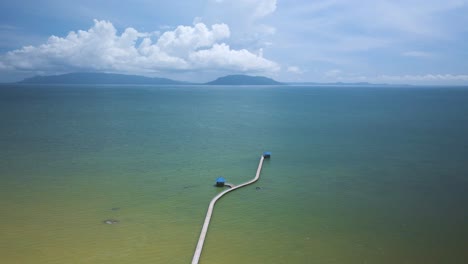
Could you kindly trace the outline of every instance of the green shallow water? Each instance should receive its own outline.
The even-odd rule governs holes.
[[[240,183],[254,177],[260,155],[265,150],[272,150],[272,159],[265,162],[259,182],[229,194],[217,203],[200,263],[466,263],[468,238],[468,89],[448,87],[431,88],[347,87],[308,87],[98,86],[23,86],[1,85],[0,93],[0,263],[113,263],[190,263],[209,202],[220,190],[213,187],[214,179],[221,174],[231,183]],[[101,222],[110,218],[119,220],[119,224],[107,225]]]

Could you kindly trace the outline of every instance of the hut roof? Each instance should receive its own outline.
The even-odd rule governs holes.
[[[225,182],[226,181],[225,178],[221,177],[218,177],[216,180],[216,182]]]

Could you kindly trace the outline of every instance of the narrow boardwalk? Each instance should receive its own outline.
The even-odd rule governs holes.
[[[211,200],[205,219],[200,236],[198,242],[192,261],[192,264],[198,264],[200,258],[204,243],[207,233],[213,210],[215,204],[221,197],[227,193],[240,188],[246,186],[255,182],[259,179],[264,159],[264,156],[262,155],[259,163],[255,178],[249,181],[236,186],[226,190],[220,193]]]

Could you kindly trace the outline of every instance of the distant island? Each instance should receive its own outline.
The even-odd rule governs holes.
[[[228,76],[217,78],[216,80],[206,83],[208,85],[279,85],[284,84],[273,80],[273,79],[261,76],[236,75],[228,75]]]
[[[68,74],[45,76],[37,76],[25,79],[18,83],[31,84],[136,84],[159,85],[166,85],[189,84],[189,83],[173,80],[165,78],[153,78],[141,76],[133,75],[116,74],[104,73],[68,73]]]
[[[354,82],[350,83],[340,82],[331,82],[327,83],[311,82],[289,82],[285,84],[294,85],[303,85],[322,86],[373,86],[377,85],[382,86],[386,86],[390,84],[378,84],[366,82]]]
[[[71,73],[59,75],[41,76],[37,76],[25,79],[17,83],[26,84],[134,84],[157,85],[176,85],[203,84],[201,83],[193,83],[178,81],[166,78],[155,78],[133,75],[102,73]],[[280,85],[281,83],[269,78],[261,76],[235,75],[229,75],[204,84],[209,85]]]
[[[16,82],[22,84],[96,84],[141,85],[233,85],[231,86],[240,85],[300,85],[323,86],[362,86],[385,85],[389,84],[374,84],[365,82],[347,83],[340,82],[330,83],[306,82],[289,82],[283,83],[267,77],[261,76],[237,75],[228,75],[206,83],[183,82],[166,78],[149,77],[134,75],[88,72],[77,72],[58,75],[40,76],[36,76]]]

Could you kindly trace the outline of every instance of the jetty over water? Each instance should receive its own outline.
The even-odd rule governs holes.
[[[198,264],[202,251],[204,243],[207,233],[211,218],[215,204],[221,197],[230,192],[243,187],[251,184],[255,182],[259,179],[263,164],[264,158],[270,158],[271,152],[266,152],[261,156],[255,177],[251,180],[241,184],[235,186],[230,184],[226,186],[232,187],[220,193],[213,198],[210,203],[208,209],[199,239],[196,248],[192,261],[192,264]]]

